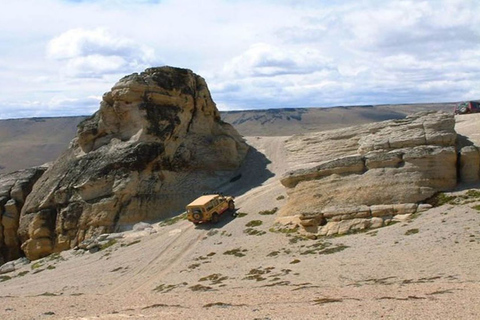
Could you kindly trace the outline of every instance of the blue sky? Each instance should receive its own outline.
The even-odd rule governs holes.
[[[289,0],[164,0],[158,1],[136,0],[16,0],[3,3],[0,24],[0,118],[48,116],[88,115],[96,111],[103,93],[109,90],[123,75],[143,71],[146,67],[167,65],[188,68],[205,78],[220,110],[256,109],[294,107],[323,107],[341,105],[458,101],[480,98],[480,2],[476,0],[388,1],[364,0],[315,1]]]

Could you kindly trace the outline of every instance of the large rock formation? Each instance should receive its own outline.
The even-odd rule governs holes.
[[[29,259],[36,259],[54,252],[74,247],[83,240],[99,234],[118,230],[142,220],[153,220],[168,216],[182,209],[184,205],[203,192],[211,190],[231,177],[246,155],[248,147],[232,126],[223,122],[210,94],[204,79],[189,70],[167,67],[147,69],[140,74],[132,74],[121,79],[112,89],[103,96],[99,111],[79,125],[77,135],[66,152],[54,163],[35,185],[21,212],[19,235],[23,250]]]
[[[453,115],[442,113],[421,113],[403,119],[382,122],[339,130],[295,136],[288,141],[289,161],[297,167],[285,175],[281,181],[288,191],[289,197],[288,203],[280,212],[280,216],[296,216],[298,223],[313,232],[321,234],[345,233],[352,230],[378,227],[391,220],[394,216],[413,213],[419,209],[418,204],[438,192],[454,188],[457,183],[457,156],[455,122]],[[478,179],[478,165],[466,160],[460,167],[460,176],[473,181]],[[467,149],[461,149],[462,160],[478,152],[474,147]],[[477,167],[473,177],[468,172],[472,165]]]
[[[0,175],[0,266],[3,262],[16,259],[21,256],[20,245],[20,241],[18,237],[17,232],[19,226],[20,212],[27,196],[30,192],[34,184],[46,170],[46,166],[33,168]]]

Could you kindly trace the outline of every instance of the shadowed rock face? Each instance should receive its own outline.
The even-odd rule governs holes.
[[[0,175],[0,266],[3,262],[16,259],[21,256],[20,243],[17,233],[20,216],[20,212],[24,204],[25,199],[30,192],[34,184],[46,170],[46,167],[37,167]]]
[[[388,121],[327,132],[294,136],[287,143],[290,163],[295,163],[296,168],[285,175],[281,181],[288,191],[289,200],[286,206],[281,209],[280,216],[297,216],[299,224],[316,233],[323,234],[345,233],[355,230],[381,226],[390,221],[396,215],[411,214],[422,208],[416,205],[440,191],[444,191],[454,188],[457,183],[457,169],[460,178],[467,182],[478,182],[478,150],[472,146],[468,149],[457,146],[457,136],[454,129],[455,121],[453,115],[442,113],[419,113],[400,120]],[[457,161],[459,153],[464,162]],[[470,169],[474,166],[476,171]]]
[[[166,217],[182,209],[184,205],[203,192],[211,190],[232,177],[246,155],[248,147],[232,126],[221,121],[219,113],[211,97],[204,79],[189,70],[168,67],[146,69],[143,73],[126,76],[104,95],[98,112],[78,125],[77,135],[66,152],[56,160],[36,184],[22,209],[18,233],[22,244],[22,248],[29,259],[36,259],[54,252],[71,248],[83,240],[102,233],[118,230],[142,220],[151,220]]]

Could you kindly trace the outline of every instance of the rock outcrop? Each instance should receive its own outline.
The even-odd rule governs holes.
[[[113,86],[111,91],[104,94],[99,111],[78,125],[78,132],[67,151],[55,161],[36,184],[22,209],[18,233],[22,249],[29,259],[36,259],[54,252],[74,247],[84,240],[101,234],[120,230],[137,222],[164,218],[183,209],[184,205],[203,192],[214,190],[220,184],[230,179],[245,157],[248,147],[233,127],[222,121],[204,79],[189,70],[168,67],[146,69],[143,73],[126,76]]]
[[[19,226],[20,212],[25,202],[26,197],[31,191],[34,184],[46,170],[46,167],[37,167],[0,175],[0,265],[4,262],[14,260],[21,256],[20,241],[17,232]]]
[[[323,235],[328,234],[345,233],[354,230],[383,226],[397,215],[413,214],[424,207],[417,204],[439,192],[454,188],[457,183],[457,156],[455,122],[453,115],[442,113],[420,113],[401,120],[393,120],[339,130],[295,136],[288,141],[289,161],[298,167],[287,173],[280,182],[288,189],[289,198],[288,203],[280,212],[280,216],[295,216],[299,225],[312,232]],[[478,179],[478,164],[468,161],[460,166],[460,176],[471,180]],[[462,149],[462,158],[473,157],[474,150]],[[471,165],[477,167],[475,177],[471,176]]]

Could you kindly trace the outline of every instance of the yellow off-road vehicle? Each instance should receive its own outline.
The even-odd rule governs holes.
[[[187,214],[187,219],[195,224],[207,222],[217,223],[221,215],[228,211],[232,212],[232,214],[235,214],[235,210],[234,197],[230,196],[224,196],[220,194],[212,194],[210,195],[204,195],[198,198],[186,206]]]

